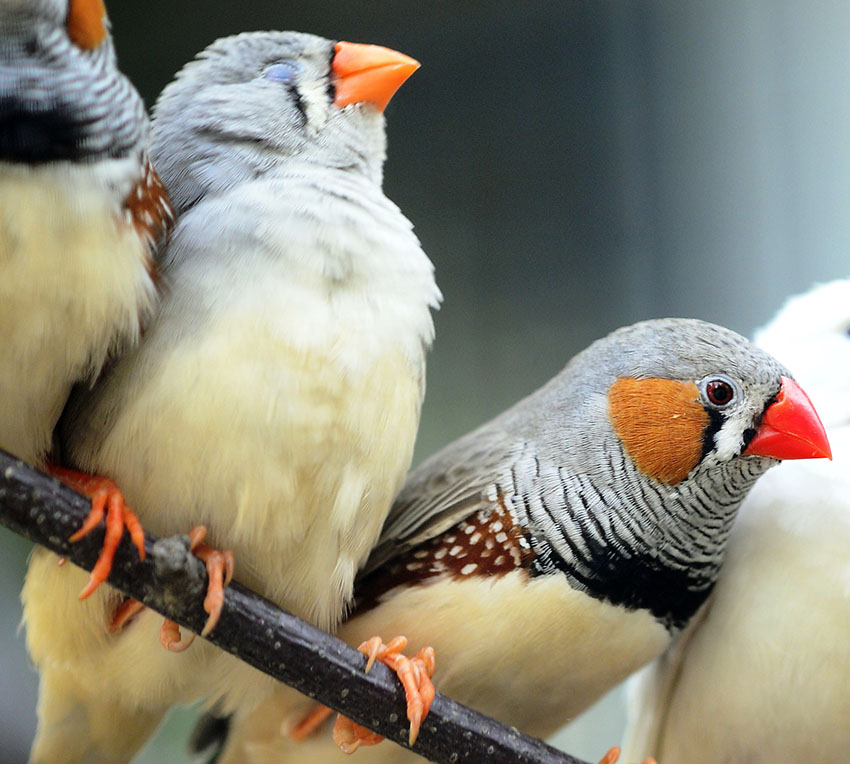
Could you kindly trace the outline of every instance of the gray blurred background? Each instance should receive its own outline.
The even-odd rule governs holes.
[[[566,0],[433,2],[402,0],[364,2],[247,0],[111,0],[110,7],[120,62],[150,104],[175,70],[215,37],[244,30],[292,28],[338,39],[385,44],[415,57],[424,64],[387,109],[389,144],[385,188],[412,221],[435,267],[446,300],[437,317],[437,340],[430,361],[417,460],[494,414],[551,377],[575,351],[619,325],[663,315],[696,316],[748,333],[768,319],[786,297],[819,280],[850,276],[850,8],[844,0],[730,0],[711,2]],[[0,763],[23,763],[33,732],[37,681],[24,652],[18,597],[29,546],[0,527]],[[618,740],[623,721],[621,693],[615,692],[555,741],[568,751],[594,760]],[[139,761],[186,762],[182,743],[193,712],[177,712]]]

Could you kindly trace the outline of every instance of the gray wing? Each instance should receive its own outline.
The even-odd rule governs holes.
[[[500,428],[485,425],[454,442],[427,460],[410,474],[392,507],[384,526],[381,537],[360,574],[366,574],[393,558],[450,528],[479,509],[493,502],[492,489],[505,469],[510,469],[513,455],[523,449],[523,443]]]

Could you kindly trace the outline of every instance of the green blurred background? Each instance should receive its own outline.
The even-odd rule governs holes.
[[[252,29],[299,29],[338,39],[385,44],[416,57],[423,65],[387,109],[389,142],[385,189],[411,219],[434,264],[446,300],[437,317],[437,340],[430,361],[417,460],[496,413],[552,376],[574,352],[614,327],[656,315],[700,316],[748,334],[774,312],[785,297],[819,280],[850,276],[850,5],[841,0],[626,1],[584,0],[381,2],[233,0],[111,0],[110,9],[120,62],[150,103],[182,63],[218,36]],[[23,763],[33,733],[37,680],[23,648],[18,597],[29,545],[0,528],[0,763]],[[573,753],[594,760],[618,740],[623,721],[622,693],[617,691],[555,741]],[[139,762],[187,762],[183,744],[192,713],[177,712]]]

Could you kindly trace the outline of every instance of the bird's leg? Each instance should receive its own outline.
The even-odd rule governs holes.
[[[400,636],[395,638],[385,645],[379,637],[374,637],[361,644],[358,649],[367,656],[366,673],[370,670],[376,659],[396,672],[405,690],[407,701],[407,716],[410,722],[409,745],[413,745],[418,735],[421,723],[428,713],[435,694],[434,684],[430,681],[435,669],[435,655],[432,647],[423,648],[412,660],[401,653],[407,643],[407,638]],[[373,745],[382,741],[383,737],[356,724],[340,714],[335,724],[333,735],[336,743],[345,753],[352,753],[362,745]]]
[[[94,567],[91,572],[88,583],[80,593],[80,599],[84,599],[91,595],[108,577],[111,570],[115,552],[120,542],[125,526],[129,532],[132,542],[137,548],[141,560],[145,560],[144,532],[137,516],[125,505],[123,495],[115,483],[108,478],[91,475],[56,465],[48,465],[48,472],[71,488],[88,496],[91,500],[91,509],[82,526],[68,540],[75,543],[93,530],[105,518],[106,530],[102,550]]]
[[[312,711],[299,722],[289,733],[289,738],[295,742],[301,742],[310,737],[333,712],[329,707],[322,705],[317,705]]]
[[[619,746],[614,746],[608,750],[598,764],[615,764],[619,758],[621,751]],[[648,758],[641,764],[657,764],[656,759]]]
[[[206,636],[212,631],[219,619],[224,600],[223,588],[229,584],[234,574],[235,558],[231,550],[222,551],[214,549],[203,543],[207,530],[205,526],[197,526],[189,532],[191,552],[205,563],[209,581],[207,592],[204,602],[204,608],[209,616],[200,636]],[[172,652],[180,652],[189,647],[193,638],[183,641],[178,624],[166,619],[160,631],[160,643]]]
[[[127,597],[118,607],[108,628],[108,633],[112,635],[116,634],[121,631],[134,616],[145,608],[143,604],[137,600]]]

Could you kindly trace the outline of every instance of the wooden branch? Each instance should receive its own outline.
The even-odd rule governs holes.
[[[408,731],[403,690],[392,672],[378,663],[368,675],[364,673],[365,657],[343,642],[284,611],[235,582],[227,588],[221,619],[208,640],[253,666],[386,737],[406,746]],[[66,541],[80,526],[90,507],[89,500],[31,467],[0,451],[0,522],[16,532],[66,558],[88,571],[94,566],[103,541],[102,528],[73,544]],[[147,560],[141,562],[126,533],[117,552],[109,584],[194,632],[201,632],[207,616],[201,605],[207,585],[204,565],[188,551],[188,536],[178,536],[159,540],[146,536]],[[586,764],[437,693],[413,750],[432,761],[447,764],[466,762],[548,764]]]

